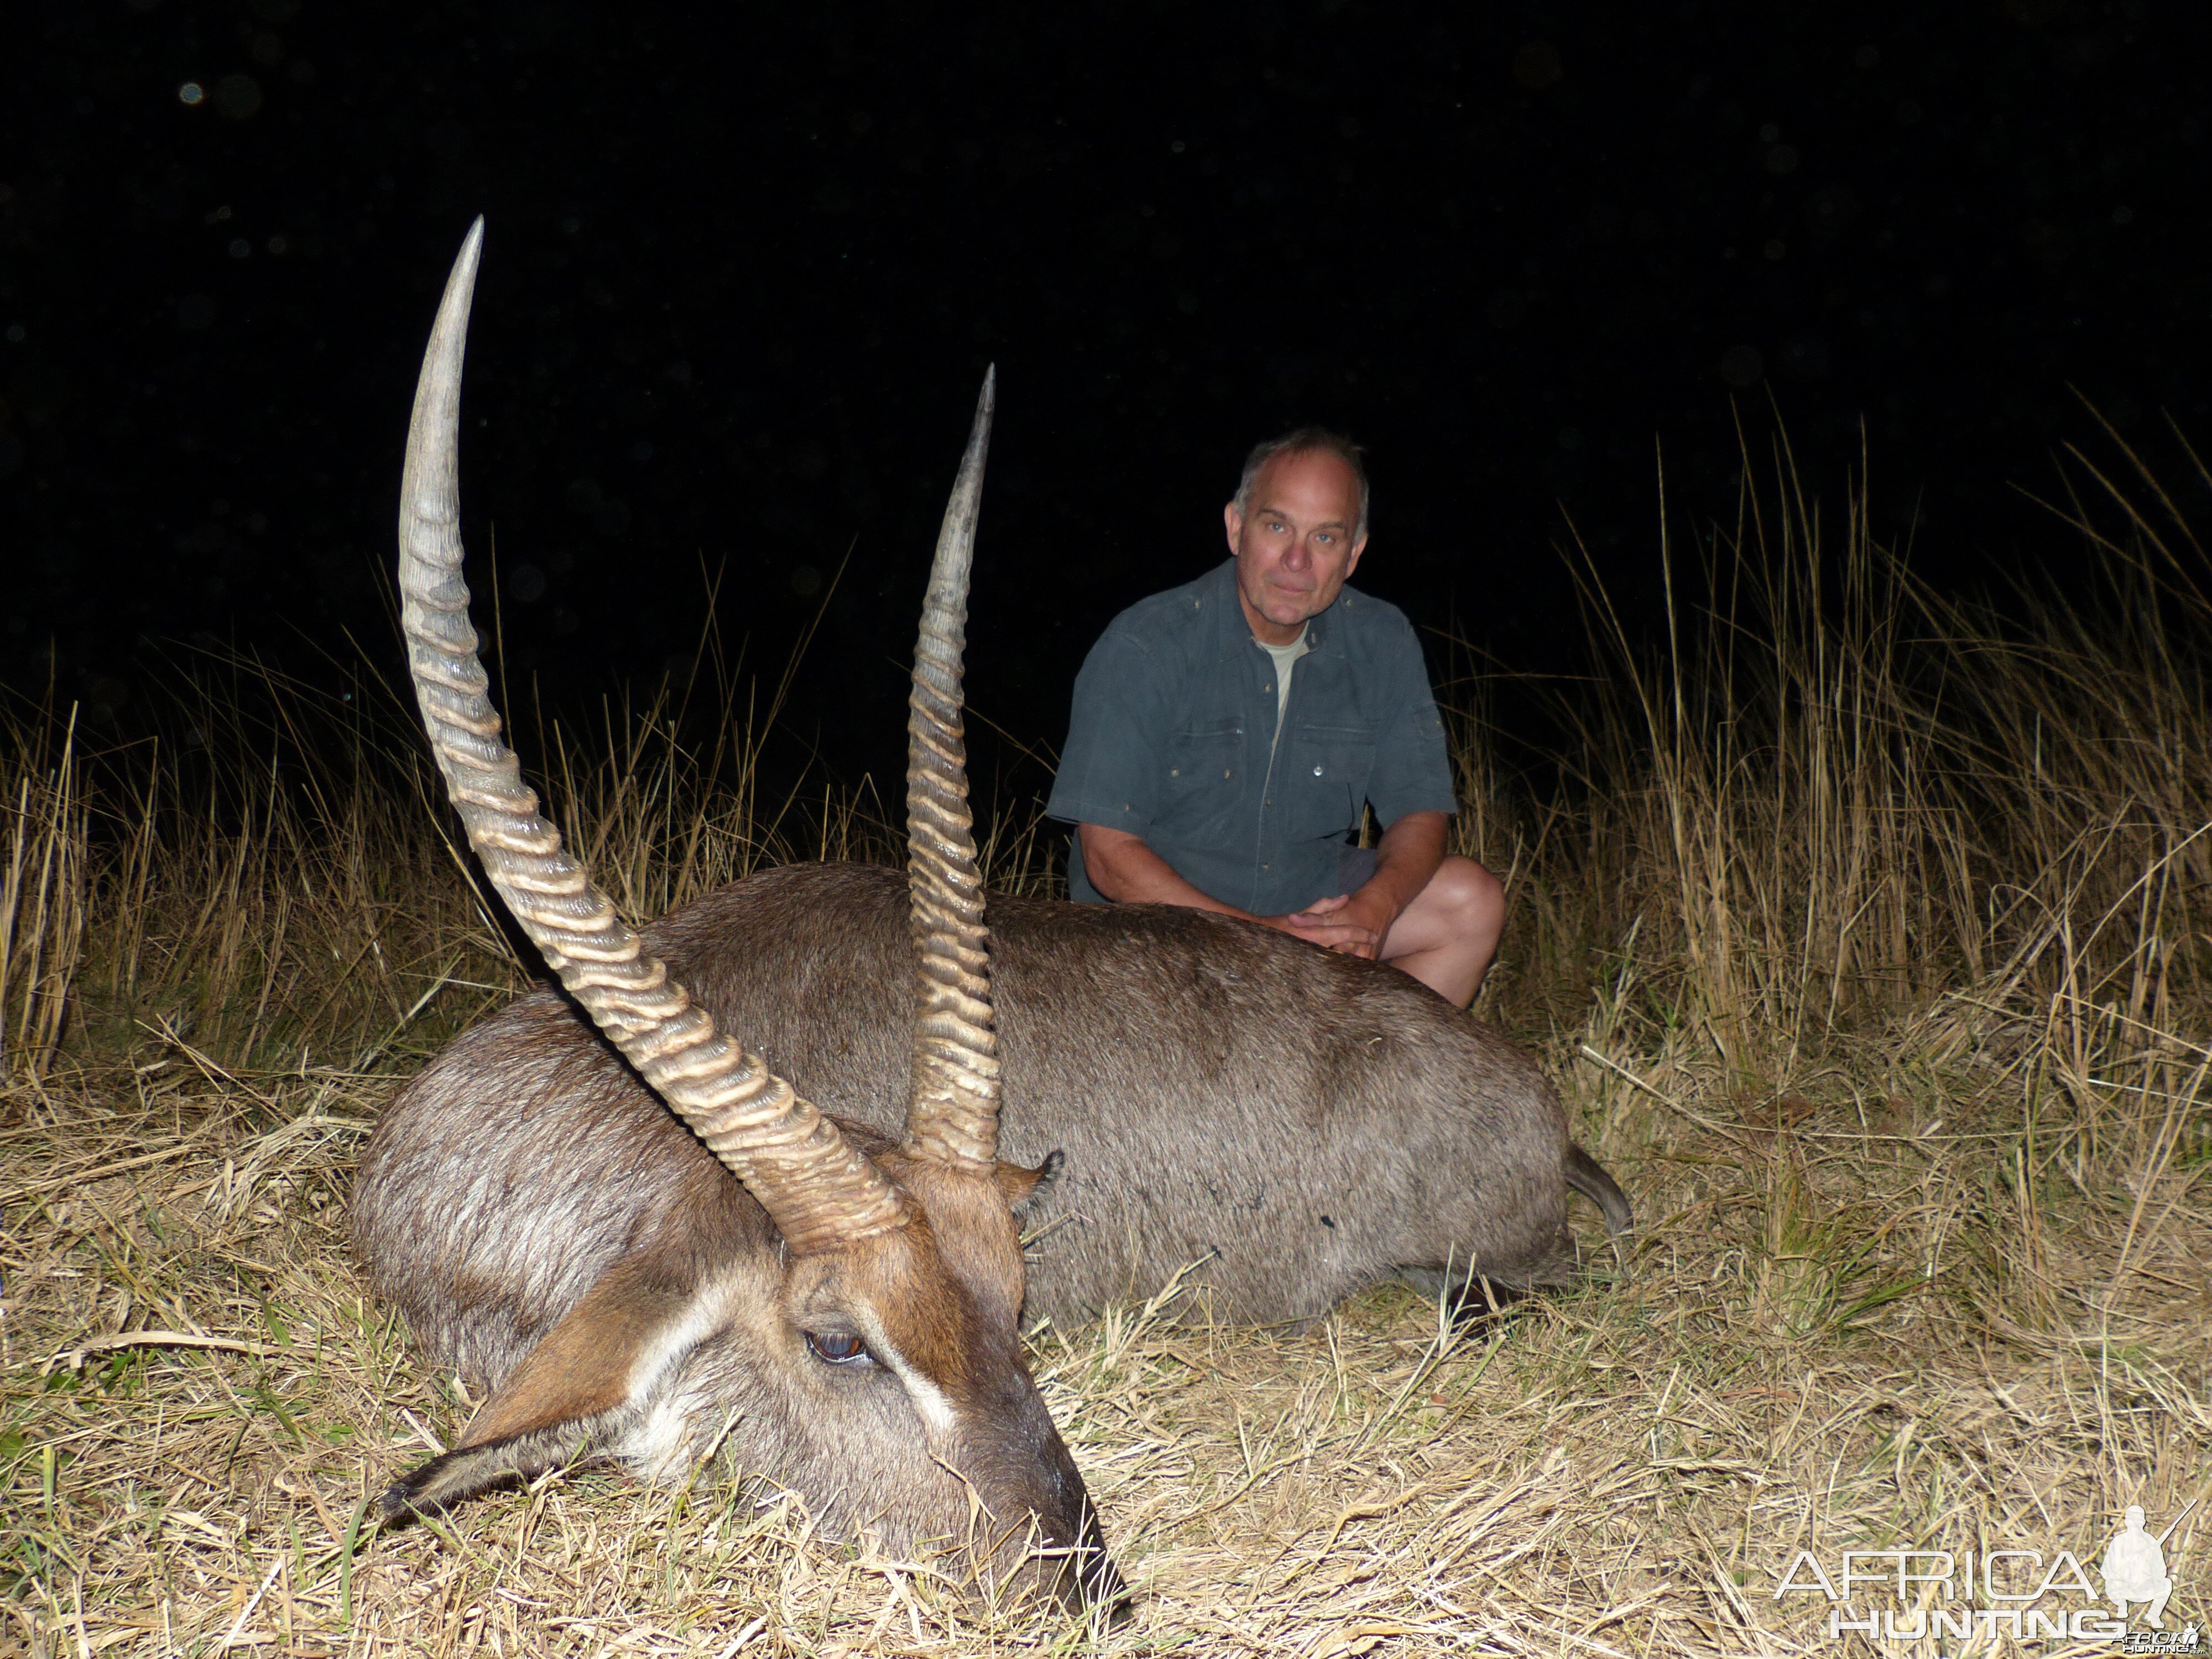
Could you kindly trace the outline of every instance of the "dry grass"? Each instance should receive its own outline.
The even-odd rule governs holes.
[[[1464,831],[1513,881],[1515,925],[1490,1011],[1539,1048],[1644,1220],[1630,1276],[1453,1329],[1409,1291],[1377,1288],[1304,1331],[1194,1328],[1154,1307],[1034,1338],[1033,1358],[1138,1597],[1114,1632],[968,1604],[931,1564],[890,1561],[811,1541],[799,1504],[706,1471],[680,1492],[641,1489],[590,1464],[475,1504],[442,1524],[379,1531],[364,1500],[468,1416],[451,1379],[426,1373],[346,1262],[340,1224],[353,1150],[398,1077],[521,979],[424,799],[405,727],[373,685],[325,694],[237,679],[181,702],[179,744],[90,759],[63,728],[21,720],[9,739],[0,930],[9,1077],[0,1097],[0,1653],[1299,1653],[1787,1654],[1832,1650],[1817,1604],[1771,1593],[1798,1548],[2071,1548],[2092,1565],[2130,1502],[2162,1522],[2201,1500],[2167,1543],[2174,1629],[2212,1601],[2212,1218],[2203,826],[2212,817],[2212,719],[2202,694],[2208,623],[2172,515],[2131,514],[2091,511],[2116,586],[2112,616],[2006,625],[1912,594],[1849,524],[1825,552],[1811,507],[1765,501],[1698,545],[1711,611],[1683,605],[1672,652],[1640,659],[1596,617],[1608,665],[1553,792],[1473,768]],[[758,801],[745,745],[687,750],[674,710],[611,713],[594,734],[529,733],[562,813],[626,903],[648,913],[763,860],[875,846],[860,816]]]

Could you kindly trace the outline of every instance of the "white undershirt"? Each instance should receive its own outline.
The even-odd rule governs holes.
[[[1292,672],[1297,659],[1309,653],[1310,647],[1307,641],[1308,628],[1303,625],[1297,638],[1286,645],[1275,646],[1255,640],[1273,659],[1276,668],[1276,683],[1278,699],[1278,721],[1273,742],[1279,744],[1281,727],[1287,704]]]

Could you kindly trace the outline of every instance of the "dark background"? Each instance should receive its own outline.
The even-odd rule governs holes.
[[[1806,481],[1833,512],[1867,443],[1875,526],[1939,584],[1965,587],[2075,557],[2076,541],[2013,488],[2049,486],[2053,447],[2094,434],[2070,382],[2126,431],[2208,430],[2205,91],[2210,8],[2196,0],[1969,0],[1935,4],[1121,5],[936,13],[909,6],[399,5],[88,0],[13,13],[0,77],[0,680],[85,701],[91,730],[127,735],[185,641],[250,649],[314,677],[353,647],[395,662],[386,574],[410,386],[439,287],[471,217],[489,220],[470,355],[463,495],[477,559],[499,541],[507,674],[561,707],[690,663],[716,572],[723,642],[773,678],[848,556],[793,686],[781,752],[850,779],[892,761],[921,575],[981,372],[995,360],[1001,386],[970,635],[973,707],[1024,744],[1056,745],[1080,656],[1113,611],[1222,556],[1219,508],[1252,441],[1308,418],[1340,423],[1371,447],[1376,512],[1361,585],[1522,670],[1567,665],[1580,629],[1558,542],[1569,514],[1632,617],[1656,589],[1656,441],[1681,520],[1732,510],[1739,418],[1764,455],[1778,407]]]

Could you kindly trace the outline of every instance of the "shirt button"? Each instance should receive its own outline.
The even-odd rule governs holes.
[[[1224,769],[1224,776],[1225,780],[1231,778],[1233,773],[1233,769]]]
[[[1170,776],[1178,776],[1180,769],[1179,768],[1170,768]]]
[[[1318,777],[1323,775],[1323,768],[1320,765],[1316,765],[1313,769],[1313,775]]]

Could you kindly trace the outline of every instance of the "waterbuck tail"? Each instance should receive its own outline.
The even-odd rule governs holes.
[[[1565,1166],[1565,1178],[1570,1186],[1601,1207],[1607,1232],[1617,1246],[1634,1228],[1634,1217],[1629,1200],[1607,1172],[1580,1146],[1569,1144]]]

